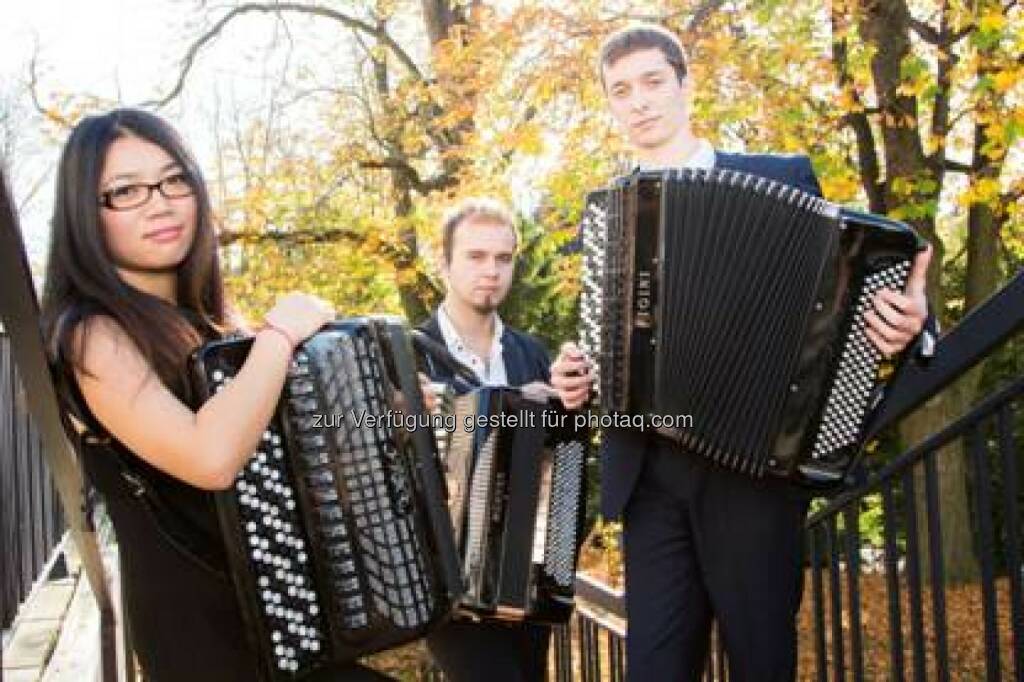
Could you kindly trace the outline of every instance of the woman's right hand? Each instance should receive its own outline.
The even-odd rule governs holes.
[[[265,315],[265,319],[269,325],[282,329],[297,343],[302,342],[335,318],[335,311],[332,305],[326,301],[316,296],[303,293],[293,292],[278,298],[272,309]]]

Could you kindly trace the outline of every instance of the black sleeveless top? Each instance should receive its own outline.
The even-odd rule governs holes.
[[[89,483],[104,499],[119,545],[123,606],[136,655],[148,682],[259,682],[264,679],[260,671],[256,652],[249,640],[228,568],[213,493],[198,489],[148,464],[105,430],[87,406],[71,368],[58,365],[56,375],[63,407],[87,429],[75,441]],[[393,679],[356,663],[331,665],[302,678],[304,682],[381,682]],[[193,401],[175,391],[178,397],[195,408]]]
[[[198,489],[148,464],[107,432],[89,410],[70,371],[62,367],[59,377],[63,384],[61,394],[66,408],[86,427],[77,444],[87,479],[104,500],[119,543],[123,604],[135,652],[148,680],[155,682],[233,682],[260,680],[255,652],[249,645],[227,564],[212,493]]]

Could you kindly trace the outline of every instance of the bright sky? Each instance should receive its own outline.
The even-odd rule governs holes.
[[[96,95],[131,106],[168,91],[177,75],[177,67],[198,24],[209,24],[196,8],[200,3],[183,0],[89,0],[83,3],[60,0],[7,1],[0,16],[0,96],[8,96],[12,90],[20,91],[28,79],[28,65],[34,51],[38,50],[39,91],[44,100],[58,92]],[[186,89],[176,102],[159,112],[181,130],[205,168],[213,161],[213,119],[238,109],[243,117],[254,114],[265,101],[266,75],[279,73],[285,54],[267,60],[265,49],[274,36],[275,25],[264,16],[252,15],[233,22],[201,56],[190,75]],[[45,257],[47,225],[53,195],[52,178],[59,151],[59,141],[47,140],[26,98],[27,128],[18,132],[23,152],[16,157],[14,182],[16,199],[21,201],[42,177],[45,184],[22,211],[22,225],[33,264],[39,266]],[[338,65],[340,34],[332,22],[289,19],[289,24],[302,39],[293,44],[291,62],[311,68],[317,78],[329,76],[332,63]]]
[[[119,90],[125,100],[147,96],[152,75],[160,62],[173,63],[172,50],[164,43],[166,27],[174,22],[173,7],[167,3],[109,0],[75,3],[42,0],[37,2],[12,2],[5,5],[0,31],[0,80],[5,96],[28,81],[28,63],[37,46],[42,95],[58,90],[85,92],[116,98]],[[57,145],[43,137],[36,118],[30,116],[27,128],[17,131],[18,138],[24,141],[16,161],[14,182],[16,198],[20,200],[43,175],[50,178],[25,209],[22,220],[33,261],[38,262],[45,244],[46,222],[52,200],[52,169],[59,151]]]

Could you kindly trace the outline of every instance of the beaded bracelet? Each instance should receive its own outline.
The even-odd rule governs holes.
[[[264,319],[263,329],[267,330],[271,330],[281,334],[284,339],[288,342],[290,348],[295,349],[298,344],[297,340],[285,329],[267,319]]]

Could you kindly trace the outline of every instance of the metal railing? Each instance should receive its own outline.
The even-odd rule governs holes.
[[[5,630],[10,627],[21,602],[25,599],[60,540],[65,529],[59,501],[42,453],[42,441],[24,404],[23,389],[11,356],[9,338],[0,328],[0,562],[0,629]]]
[[[586,682],[621,682],[625,680],[626,662],[626,628],[627,622],[624,593],[582,573],[577,575],[575,583],[577,607],[569,623],[553,629],[549,667],[549,679],[559,682],[581,681]],[[726,682],[728,675],[724,646],[713,625],[705,666],[703,682]]]
[[[68,440],[42,338],[38,298],[33,282],[15,207],[5,179],[0,168],[0,292],[0,319],[9,337],[9,355],[18,368],[25,389],[17,393],[18,399],[24,398],[20,413],[33,416],[40,443],[36,451],[46,463],[54,489],[59,496],[68,535],[75,546],[80,564],[88,581],[100,613],[100,649],[103,680],[116,679],[118,649],[125,650],[124,645],[115,642],[116,630],[112,600],[94,528],[90,518],[83,471]],[[15,515],[13,523],[22,524],[25,520]],[[0,563],[8,558],[0,554]]]
[[[1020,437],[1024,430],[1019,407],[1024,391],[1024,378],[1018,376],[1006,387],[986,397],[969,412],[867,477],[864,482],[836,497],[806,521],[811,598],[803,600],[813,649],[813,670],[803,657],[799,678],[834,679],[948,680],[956,669],[952,650],[942,543],[939,473],[943,457],[967,456],[970,465],[967,488],[972,508],[972,535],[981,568],[976,585],[982,612],[978,624],[981,669],[959,670],[956,679],[1024,679],[1024,607],[1022,603],[1022,474]],[[1019,273],[1006,287],[980,306],[939,342],[935,358],[928,364],[906,363],[893,383],[893,388],[868,430],[875,435],[938,394],[1024,327],[1024,273]],[[625,605],[622,593],[583,577],[577,577],[578,608],[569,625],[555,630],[551,668],[555,680],[620,680],[625,678]],[[871,613],[872,619],[885,619],[888,636],[881,643],[866,640],[864,612],[869,600],[862,591],[865,549],[881,576],[885,598],[885,613]],[[861,507],[874,496],[880,497],[883,538],[880,548],[863,543],[859,528]],[[728,680],[728,664],[719,639],[713,635],[703,678],[710,682]]]
[[[1024,379],[1019,379],[937,434],[893,460],[862,485],[839,496],[807,521],[807,544],[810,579],[804,605],[812,631],[811,638],[813,668],[802,666],[799,679],[870,680],[1024,679],[1024,603],[1022,599],[1022,476],[1020,434],[1024,431],[1021,404],[1024,399]],[[582,575],[577,578],[577,609],[570,623],[555,630],[552,641],[551,679],[616,682],[625,679],[625,601],[622,593]],[[938,474],[943,457],[965,456],[970,464],[968,484],[981,580],[958,590],[974,590],[982,608],[973,639],[962,631],[956,636],[984,650],[973,662],[951,661],[951,640],[941,531],[943,520]],[[880,548],[863,541],[858,520],[863,503],[873,495],[880,498],[883,532]],[[703,678],[708,682],[728,680],[727,663],[720,641],[713,637]],[[874,587],[884,589],[885,601],[868,604],[862,588],[866,572]],[[870,619],[886,625],[875,629],[876,640],[866,641],[864,611],[870,607]],[[958,439],[964,448],[949,448]],[[865,568],[865,551],[872,564]],[[881,629],[887,636],[876,641]]]
[[[1021,592],[1021,512],[1018,432],[1021,426],[1019,407],[1024,391],[1024,378],[990,397],[966,415],[885,466],[862,485],[842,495],[809,519],[808,530],[816,680],[843,679],[847,670],[855,680],[876,678],[866,664],[883,665],[886,679],[943,680],[982,677],[989,680],[1022,679],[1024,627]],[[980,569],[980,580],[959,590],[976,590],[982,606],[978,632],[956,632],[962,641],[979,638],[983,643],[982,669],[964,662],[957,674],[957,661],[951,661],[951,635],[947,577],[942,543],[943,509],[940,498],[939,470],[945,458],[966,457],[969,466],[965,484],[972,507],[971,529]],[[866,643],[861,590],[865,575],[859,517],[862,504],[872,495],[880,496],[883,530],[882,545],[872,559],[874,580],[884,585],[885,609],[870,616],[885,623],[886,636],[882,642]],[[999,579],[1007,586],[1003,607],[1009,610],[1009,627],[1000,627],[998,599]],[[948,447],[959,442],[963,447]]]

